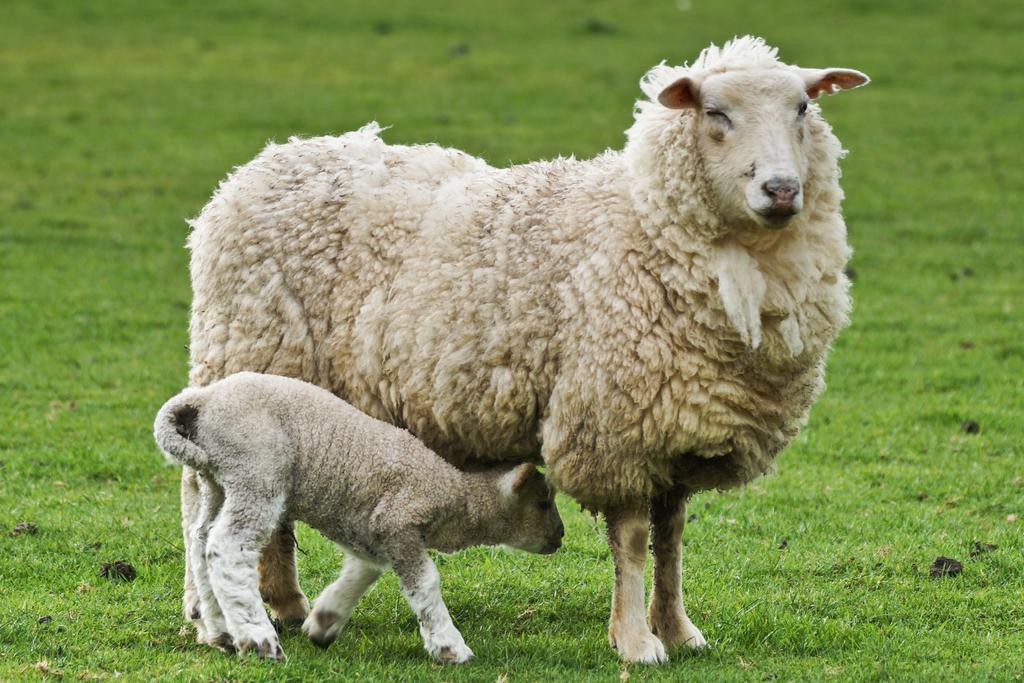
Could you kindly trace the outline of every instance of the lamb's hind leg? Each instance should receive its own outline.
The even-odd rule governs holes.
[[[259,587],[262,598],[270,607],[274,618],[285,624],[302,624],[309,611],[309,602],[298,583],[295,549],[294,524],[289,521],[285,521],[275,529],[259,560]]]
[[[382,573],[382,568],[353,555],[349,554],[346,558],[339,578],[329,586],[317,597],[313,609],[303,624],[302,631],[319,647],[326,648],[335,640],[348,621],[355,606],[358,601]]]
[[[193,584],[197,594],[199,617],[196,622],[199,641],[204,642],[227,652],[233,652],[234,648],[227,624],[214,594],[206,562],[206,549],[210,530],[223,503],[223,493],[216,485],[197,474],[196,480],[199,484],[199,505],[190,534],[188,558]]]
[[[283,497],[253,501],[233,497],[231,489],[226,489],[227,497],[210,533],[207,543],[206,559],[211,584],[236,648],[243,652],[252,651],[261,657],[277,660],[285,658],[277,634],[266,613],[258,591],[257,565],[260,553],[283,514],[284,506]]]
[[[615,568],[615,580],[609,629],[609,640],[624,661],[654,664],[665,662],[668,658],[663,644],[651,631],[646,621],[644,611],[645,598],[644,577],[649,522],[646,508],[619,508],[605,512],[609,543]]]
[[[181,487],[180,491],[181,501],[182,527],[185,553],[184,562],[185,566],[184,577],[183,604],[184,618],[193,622],[197,632],[197,639],[201,642],[205,642],[208,635],[202,622],[199,598],[193,574],[191,544],[192,546],[192,535],[197,523],[202,504],[197,473],[189,467],[184,467],[182,473]]]
[[[667,647],[682,645],[695,649],[706,645],[706,640],[686,615],[681,587],[681,540],[685,524],[687,491],[679,488],[657,496],[651,502],[652,547],[654,560],[653,588],[648,615],[651,628]]]

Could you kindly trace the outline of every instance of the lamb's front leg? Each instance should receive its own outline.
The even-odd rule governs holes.
[[[453,623],[440,593],[440,577],[435,565],[423,548],[412,544],[401,549],[398,555],[392,554],[393,569],[398,576],[402,592],[419,621],[420,631],[426,650],[435,660],[445,663],[465,663],[473,657],[472,652]]]
[[[654,664],[668,661],[664,645],[651,631],[645,618],[644,608],[645,604],[644,569],[647,552],[648,527],[649,523],[647,509],[630,507],[605,511],[608,539],[615,568],[615,580],[609,629],[609,641],[624,661]]]
[[[226,490],[227,497],[207,540],[206,560],[211,584],[236,648],[241,652],[252,651],[261,657],[277,660],[285,658],[277,634],[263,606],[258,587],[257,565],[261,551],[283,514],[283,498],[251,501],[247,498],[233,498],[231,490]]]
[[[313,608],[302,627],[302,631],[319,647],[326,648],[335,640],[348,621],[355,606],[358,601],[382,573],[383,568],[350,554],[345,559],[340,576],[317,597]]]
[[[694,649],[704,647],[707,643],[700,631],[695,627],[686,614],[681,587],[681,540],[685,524],[687,491],[680,487],[652,499],[651,508],[652,546],[654,561],[654,573],[653,588],[648,615],[651,628],[667,647],[682,645]]]

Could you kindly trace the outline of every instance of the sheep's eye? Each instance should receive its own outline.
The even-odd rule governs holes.
[[[798,108],[798,116],[801,117],[805,115],[807,111],[808,107],[808,101],[802,101]]]
[[[706,115],[713,120],[721,124],[731,127],[731,121],[727,115],[723,112],[719,110],[706,110]]]
[[[540,511],[545,512],[549,511],[552,506],[551,502],[546,500],[538,503],[537,507]]]

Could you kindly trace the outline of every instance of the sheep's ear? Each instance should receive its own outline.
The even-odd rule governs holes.
[[[658,96],[658,101],[664,106],[671,109],[677,109],[696,108],[698,104],[697,84],[689,77],[683,77],[678,79],[662,90]]]
[[[797,68],[797,72],[804,81],[806,93],[812,100],[823,93],[831,94],[839,90],[847,90],[859,87],[866,84],[871,80],[863,73],[855,70],[838,68],[818,69]]]
[[[539,473],[535,466],[530,463],[524,463],[517,466],[502,477],[502,489],[509,495],[514,495],[519,493],[530,479]]]

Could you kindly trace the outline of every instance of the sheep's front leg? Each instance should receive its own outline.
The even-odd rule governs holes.
[[[434,659],[443,663],[463,663],[469,661],[474,655],[453,623],[440,593],[440,577],[435,565],[424,549],[406,545],[399,556],[392,555],[393,567],[398,576],[402,593],[418,619],[425,648]]]
[[[651,504],[652,547],[654,560],[654,574],[653,589],[648,614],[651,629],[667,647],[683,645],[693,649],[704,647],[707,643],[700,631],[694,626],[686,614],[681,587],[681,540],[685,524],[687,491],[680,488],[655,497]]]
[[[260,593],[263,599],[270,607],[274,618],[286,624],[302,624],[309,611],[309,602],[298,583],[294,533],[294,523],[286,521],[275,529],[267,545],[263,551],[258,565]]]
[[[319,647],[326,648],[334,641],[349,619],[356,604],[382,573],[381,567],[350,554],[346,558],[339,578],[322,592],[317,598],[313,608],[302,627],[302,631]]]
[[[206,560],[211,584],[236,648],[242,652],[251,651],[264,658],[282,660],[284,656],[277,634],[263,606],[258,589],[257,565],[261,551],[283,514],[283,498],[247,502],[248,498],[239,501],[228,488],[227,498],[209,535],[206,552]]]
[[[646,558],[649,520],[646,509],[639,508],[619,508],[605,512],[608,539],[615,568],[615,580],[609,629],[609,641],[624,661],[653,664],[666,662],[668,658],[663,644],[651,631],[645,618],[644,609],[645,602],[644,567]]]

